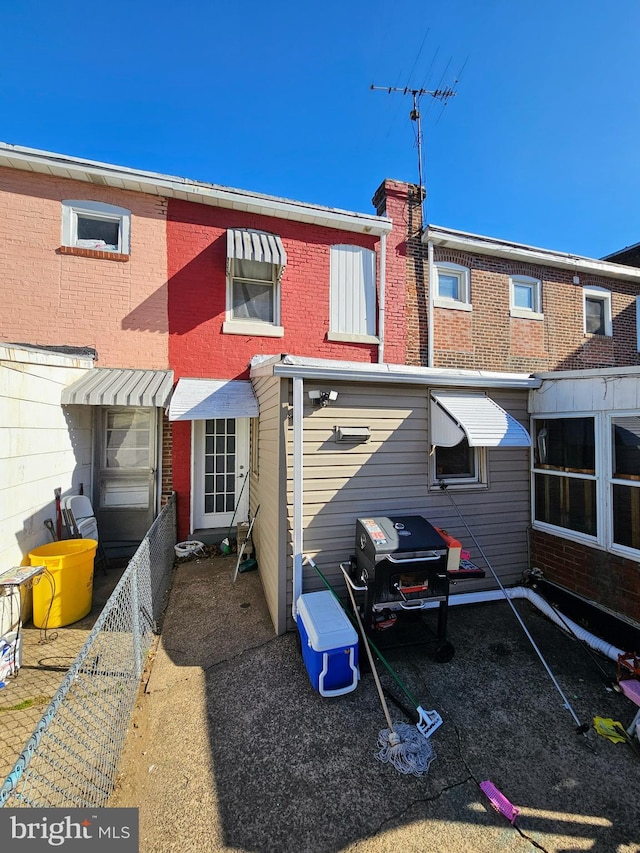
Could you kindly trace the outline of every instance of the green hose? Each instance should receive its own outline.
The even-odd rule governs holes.
[[[367,642],[379,660],[387,670],[412,704],[417,708],[419,703],[403,683],[371,639],[366,635]],[[315,570],[323,582],[343,608],[351,622],[357,630],[357,624],[353,615],[347,611],[335,590],[321,571],[312,559],[307,557],[306,560]]]

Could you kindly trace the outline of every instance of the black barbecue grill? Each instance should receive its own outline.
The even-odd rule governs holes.
[[[413,622],[425,627],[422,612],[431,608],[433,602],[439,602],[436,638],[437,643],[436,656],[441,662],[453,658],[454,648],[446,639],[450,578],[449,544],[438,530],[422,516],[408,515],[404,516],[359,518],[356,522],[356,553],[350,560],[349,574],[353,586],[362,593],[361,613],[366,630],[371,634],[395,627],[397,622]],[[456,577],[484,576],[484,572],[461,573],[456,565]],[[415,642],[425,640],[423,633]]]

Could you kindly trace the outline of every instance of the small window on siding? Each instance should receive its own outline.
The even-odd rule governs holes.
[[[62,204],[62,245],[79,249],[88,249],[111,252],[119,254],[130,254],[130,226],[131,214],[129,210],[104,203],[86,200],[64,200]]]
[[[456,487],[486,485],[486,455],[485,448],[469,446],[467,438],[463,438],[457,445],[448,447],[440,446],[435,447],[432,453],[430,467],[431,471],[430,488],[438,487],[442,484]]]
[[[362,247],[346,245],[333,245],[330,254],[330,322],[329,339],[350,341],[367,340],[377,343],[376,330],[376,256],[374,251]]]

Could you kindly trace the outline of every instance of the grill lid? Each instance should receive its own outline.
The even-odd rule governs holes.
[[[377,557],[390,554],[405,555],[419,555],[425,552],[447,552],[447,543],[435,528],[423,516],[395,516],[391,517],[360,518],[356,522],[356,547],[358,552],[363,551],[372,552]]]

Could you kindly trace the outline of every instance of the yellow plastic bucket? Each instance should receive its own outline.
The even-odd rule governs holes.
[[[31,565],[45,565],[46,571],[33,587],[33,623],[36,628],[51,628],[69,625],[81,619],[89,613],[92,605],[94,561],[98,543],[92,539],[74,539],[50,543],[32,550],[29,555]]]

